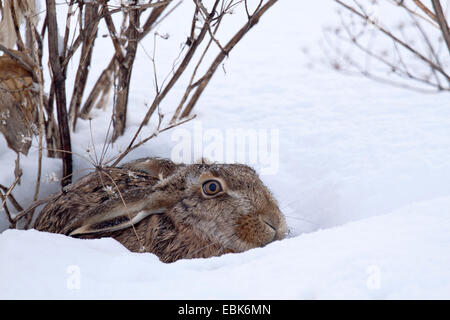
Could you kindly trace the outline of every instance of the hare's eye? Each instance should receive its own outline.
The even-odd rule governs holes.
[[[206,195],[210,196],[215,195],[221,191],[222,191],[222,187],[219,181],[214,180],[210,180],[203,183],[203,191]]]

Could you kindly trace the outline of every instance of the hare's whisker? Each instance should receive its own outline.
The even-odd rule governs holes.
[[[285,214],[286,217],[289,218],[302,221],[312,224],[316,226],[318,226],[320,225],[316,222],[311,221],[302,217],[299,217],[287,215]]]
[[[95,164],[98,165],[99,165],[99,163],[95,145],[93,137],[92,128],[92,121],[93,120],[89,119],[89,125],[90,133],[91,143],[93,148],[95,159]]]
[[[88,151],[87,151],[89,159],[90,159],[90,163],[94,166],[96,166],[96,162],[94,158],[92,156],[89,150],[89,146],[88,149]]]
[[[281,210],[283,210],[289,207],[295,203],[302,201],[304,199],[297,199],[295,200],[294,200],[290,202],[283,204],[282,208],[281,206],[280,209]]]
[[[100,161],[101,165],[103,163],[104,159],[105,156],[112,142],[108,138],[110,134],[110,131],[113,120],[112,122],[112,116],[111,118],[108,127],[105,137],[105,139],[103,145]],[[105,147],[106,145],[106,149]]]

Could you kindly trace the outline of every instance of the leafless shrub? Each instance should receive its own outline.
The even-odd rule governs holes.
[[[18,82],[28,84],[19,88],[20,92],[11,86],[10,76],[0,67],[0,113],[6,104],[1,101],[6,95],[23,98],[25,89],[30,97],[23,104],[25,111],[5,120],[13,125],[12,121],[20,122],[28,136],[39,135],[39,150],[36,185],[34,197],[35,205],[13,218],[7,207],[6,200],[10,200],[16,210],[20,207],[11,192],[20,181],[21,173],[19,161],[19,152],[26,153],[31,145],[18,142],[12,138],[8,140],[11,149],[18,153],[15,169],[16,181],[9,187],[0,186],[1,207],[5,209],[11,226],[15,226],[20,219],[26,217],[28,226],[37,203],[43,203],[45,199],[38,202],[43,158],[42,150],[47,150],[47,156],[61,158],[63,163],[61,186],[69,185],[73,173],[72,160],[71,132],[77,130],[78,119],[90,119],[93,108],[104,108],[108,101],[109,93],[113,90],[113,105],[111,117],[112,134],[107,133],[105,147],[124,134],[126,128],[128,103],[132,72],[140,40],[153,33],[156,47],[156,38],[165,36],[154,32],[155,27],[164,22],[183,0],[132,0],[123,1],[93,0],[66,0],[66,4],[59,4],[52,0],[46,0],[41,12],[36,12],[34,0],[0,0],[0,11],[2,18],[0,25],[0,50],[4,54],[1,58],[8,61],[12,68],[20,71]],[[161,133],[192,119],[192,110],[217,69],[235,46],[277,0],[264,0],[247,3],[247,0],[184,0],[194,2],[192,16],[185,18],[190,20],[189,36],[179,55],[179,63],[174,63],[172,72],[162,81],[156,77],[156,58],[151,56],[154,72],[155,91],[142,122],[125,150],[108,161],[104,159],[105,146],[99,158],[89,159],[94,170],[101,170],[102,166],[116,166],[130,152]],[[92,87],[87,86],[92,56],[98,50],[95,44],[100,23],[106,24],[113,48],[108,65],[101,73]],[[166,124],[163,120],[164,115],[160,108],[161,103],[185,73],[189,73],[189,82],[171,119]],[[224,24],[226,16],[237,10],[242,10],[248,19],[229,41],[222,44],[215,35]],[[156,111],[158,124],[156,130],[147,137],[141,137],[142,128],[147,125]],[[66,5],[65,25],[58,25],[56,5]],[[208,67],[205,57],[215,45],[219,52]],[[75,79],[71,96],[67,97],[67,78]],[[72,71],[67,67],[74,57],[79,57],[76,70]],[[44,86],[44,72],[49,72],[51,83]],[[11,135],[11,128],[5,126],[4,135]],[[40,24],[38,30],[38,17],[44,17]],[[63,31],[63,38],[59,40],[59,31]],[[43,61],[44,52],[49,61]],[[50,88],[48,93],[43,92],[45,87]],[[26,28],[20,28],[23,22]],[[7,87],[3,81],[9,81]]]
[[[337,71],[353,74],[359,74],[372,79],[393,85],[425,92],[435,92],[450,91],[450,34],[448,20],[445,16],[441,1],[437,0],[431,0],[428,7],[424,1],[376,0],[365,1],[355,0],[350,1],[334,0],[339,6],[340,27],[328,27],[325,31],[326,54],[328,64]],[[379,8],[390,14],[384,15],[379,12]]]

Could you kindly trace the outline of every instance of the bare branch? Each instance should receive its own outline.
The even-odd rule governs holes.
[[[448,24],[445,17],[439,0],[432,0],[433,7],[436,13],[437,22],[438,22],[444,39],[450,54],[450,32]]]
[[[434,21],[437,22],[437,19],[433,12],[426,7],[422,2],[423,1],[417,0],[413,0],[414,3],[426,14]]]
[[[162,129],[160,128],[161,124],[161,116],[157,128],[154,133],[142,140],[138,143],[134,145],[131,145],[122,153],[115,159],[112,165],[113,167],[117,166],[124,157],[132,151],[144,144],[151,139],[154,138],[161,133],[190,121],[196,117],[195,115],[192,116],[175,123],[170,124]]]
[[[224,59],[234,47],[244,36],[252,27],[258,23],[261,16],[271,7],[278,1],[276,0],[269,0],[258,10],[254,13],[248,21],[235,35],[227,44],[224,48],[224,51],[220,52],[216,58],[211,65],[206,74],[206,77],[198,87],[182,113],[181,118],[187,117],[189,115],[197,101],[209,82],[215,72],[217,68]]]
[[[55,2],[51,0],[46,0],[47,8],[48,41],[49,48],[50,64],[53,77],[52,81],[53,81],[55,90],[60,139],[61,139],[61,148],[65,151],[62,156],[63,158],[63,176],[70,177],[72,170],[71,141],[66,106],[66,101],[65,78],[62,67],[61,68],[60,57],[58,51],[58,30],[56,16]],[[71,178],[61,179],[62,186],[69,184],[71,182]]]
[[[419,19],[429,22],[428,18],[424,18],[408,7],[403,1],[389,0],[389,1],[407,12],[412,23],[416,30],[422,37],[422,41],[418,45],[408,39],[403,32],[404,26],[403,22],[399,25],[400,37],[377,21],[376,21],[368,14],[363,6],[356,0],[353,1],[354,7],[341,0],[334,1],[347,10],[351,16],[355,16],[360,18],[369,25],[379,32],[386,38],[391,40],[393,44],[393,49],[398,59],[398,62],[386,59],[375,53],[373,48],[367,48],[360,44],[359,38],[368,33],[367,29],[363,29],[358,33],[356,33],[354,26],[350,28],[341,20],[342,25],[347,32],[349,41],[364,52],[368,56],[374,58],[386,66],[395,75],[423,83],[428,86],[435,87],[438,91],[445,90],[450,90],[450,87],[442,84],[443,78],[450,85],[450,76],[446,69],[446,65],[441,62],[441,58],[436,45],[427,33],[421,25]],[[406,64],[402,56],[407,54],[422,66],[430,69],[430,75],[434,76],[434,81],[430,80],[429,75],[420,74],[420,70],[415,67],[408,68],[407,65],[411,63],[411,58]],[[415,1],[415,4],[432,19],[438,17],[431,14],[421,1]],[[379,76],[374,76],[369,70],[365,70],[364,75],[373,78],[379,78]],[[448,26],[443,26],[446,22],[445,19],[440,24],[440,30],[443,27],[448,31]],[[337,38],[343,40],[340,36],[336,33]],[[425,48],[421,47],[420,44],[424,44]],[[389,82],[393,81],[389,78]]]

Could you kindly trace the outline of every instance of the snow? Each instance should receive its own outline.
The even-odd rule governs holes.
[[[216,258],[179,261],[173,264],[163,264],[154,255],[130,253],[113,239],[83,240],[33,231],[8,230],[5,215],[0,211],[0,288],[0,298],[145,298],[168,299],[227,298],[294,298],[311,299],[334,298],[383,299],[450,298],[450,109],[449,94],[424,94],[391,87],[362,78],[345,76],[323,66],[308,68],[308,57],[302,53],[306,47],[312,55],[324,54],[317,46],[323,28],[336,18],[332,1],[308,2],[307,7],[299,1],[279,1],[232,51],[223,68],[219,68],[196,106],[197,120],[161,134],[126,157],[126,161],[149,155],[170,157],[179,142],[176,137],[189,135],[193,146],[202,141],[201,155],[211,144],[211,135],[220,135],[224,138],[223,157],[229,157],[226,130],[261,130],[271,136],[272,132],[279,133],[276,171],[264,171],[266,165],[259,160],[254,165],[279,201],[290,228],[290,238],[240,254],[231,254]],[[152,68],[153,35],[149,35],[140,47],[133,71],[128,129],[107,154],[109,158],[126,147],[142,118],[146,103],[150,103],[155,93]],[[156,31],[170,36],[168,40],[158,38],[156,55],[159,79],[166,78],[187,34],[180,32],[189,22],[182,18],[192,11],[192,2],[183,3]],[[36,176],[37,143],[35,139],[29,155],[20,159],[24,175],[14,194],[21,204],[31,204]],[[59,160],[45,159],[40,197],[57,192],[61,165]],[[84,157],[93,153],[89,122],[80,120],[76,132],[72,135],[74,151]],[[0,172],[0,183],[6,186],[14,181],[12,164],[16,156],[7,149],[5,140],[0,136],[0,166],[7,169]],[[91,125],[95,149],[99,152],[102,148],[109,120],[96,109]],[[161,106],[168,120],[178,104],[186,83],[181,80]],[[88,86],[93,84],[98,74],[109,61],[103,52],[94,52]],[[92,165],[80,156],[74,156],[75,179],[82,177]],[[99,37],[98,43],[109,55],[111,47],[110,39]],[[142,139],[155,130],[155,121],[143,131]],[[223,39],[233,34],[234,29],[226,29],[218,38]],[[69,67],[72,75],[78,66],[76,57]],[[246,150],[244,162],[251,162],[250,150]],[[192,152],[190,161],[198,160],[198,152]],[[74,80],[68,79],[68,97]],[[229,18],[239,25],[238,14]],[[101,25],[99,35],[107,32]]]
[[[418,203],[414,203],[390,213],[272,243],[266,247],[251,250],[241,254],[229,254],[215,258],[192,260],[181,260],[172,264],[163,264],[151,253],[138,254],[129,252],[113,239],[79,240],[59,235],[34,231],[7,230],[0,235],[0,255],[7,258],[0,266],[0,299],[17,298],[33,299],[40,298],[76,299],[83,298],[108,299],[112,298],[131,299],[353,299],[450,299],[449,255],[450,247],[450,219],[449,214],[450,196]]]

